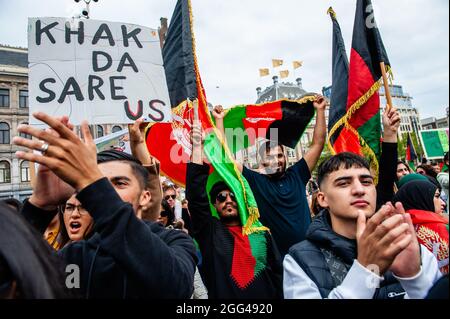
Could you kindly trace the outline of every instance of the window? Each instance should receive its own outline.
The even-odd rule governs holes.
[[[102,126],[101,125],[97,125],[97,138],[100,137],[104,136],[104,131]]]
[[[119,126],[114,126],[112,129],[112,133],[115,133],[122,130],[123,129]]]
[[[9,89],[0,89],[0,107],[9,107]]]
[[[21,176],[21,182],[28,182],[31,180],[30,175],[30,165],[28,161],[23,161],[20,166]]]
[[[24,133],[21,132],[19,135],[21,137],[29,139],[32,139],[32,136],[30,134]],[[20,124],[24,124],[28,125],[28,123],[26,122]]]
[[[4,122],[0,122],[0,144],[10,144],[10,128],[8,124]]]
[[[0,183],[10,183],[11,181],[10,169],[10,165],[9,162],[5,161],[0,161]]]
[[[26,90],[20,90],[19,93],[19,107],[22,108],[27,108],[29,107],[28,96],[28,91]]]

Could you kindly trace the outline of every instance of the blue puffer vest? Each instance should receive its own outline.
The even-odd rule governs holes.
[[[291,247],[288,254],[293,258],[308,276],[318,287],[322,298],[326,298],[333,289],[341,284],[347,272],[350,268],[357,257],[357,250],[356,241],[344,237],[334,232],[331,227],[331,222],[328,210],[323,210],[312,222],[306,234],[306,240],[299,243]],[[384,279],[374,294],[373,299],[399,299],[404,297],[405,293],[403,289],[391,272],[384,273]],[[333,265],[337,266],[332,273],[330,269],[329,265]]]

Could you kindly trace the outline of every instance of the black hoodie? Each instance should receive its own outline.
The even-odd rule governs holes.
[[[110,183],[106,178],[102,178],[82,190],[76,197],[90,214],[94,220],[94,234],[89,239],[71,243],[58,252],[63,258],[67,265],[78,265],[80,272],[80,292],[83,297],[90,298],[189,298],[193,291],[193,282],[197,258],[195,247],[191,238],[183,232],[176,230],[167,230],[158,223],[143,222],[137,218],[131,205],[122,201]],[[27,220],[43,233],[54,215],[41,210],[30,203],[26,202],[22,211]],[[68,280],[73,275],[73,270],[68,276]]]

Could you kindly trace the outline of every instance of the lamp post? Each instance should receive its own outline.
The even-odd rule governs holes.
[[[85,9],[82,10],[80,17],[82,17],[86,19],[89,19],[90,7],[90,5],[91,1],[96,2],[98,2],[98,0],[83,0],[86,5]],[[73,0],[77,3],[78,3],[82,0]]]

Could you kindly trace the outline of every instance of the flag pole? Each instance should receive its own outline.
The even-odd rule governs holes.
[[[385,91],[386,100],[387,102],[387,107],[386,105],[387,110],[390,110],[391,107],[393,107],[391,94],[390,93],[388,82],[388,79],[384,62],[380,62],[380,66],[382,74]]]
[[[200,126],[201,128],[200,123],[198,109],[198,99],[195,99],[193,102],[194,118],[193,124],[196,126]],[[203,150],[202,148],[202,152],[198,153],[193,151],[192,154],[192,161],[195,163],[201,163],[203,159]],[[194,144],[199,143],[199,141],[192,140],[193,145],[193,149],[195,148]],[[200,140],[200,144],[202,143]]]

